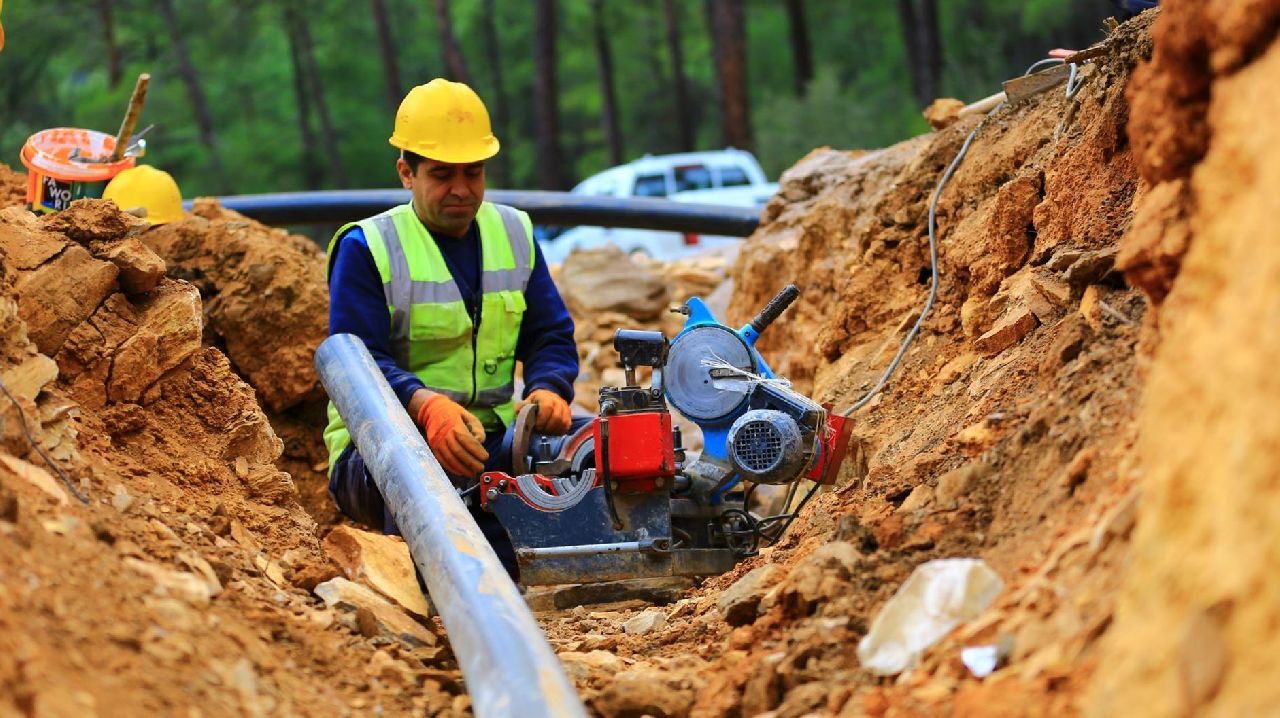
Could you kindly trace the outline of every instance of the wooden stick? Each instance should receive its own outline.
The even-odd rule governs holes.
[[[985,114],[1007,99],[1005,92],[999,92],[965,106],[957,112],[957,116],[962,117],[980,113]]]
[[[114,162],[122,160],[127,144],[130,140],[145,102],[150,76],[147,72],[139,75],[125,116],[116,139],[115,147],[109,160]]]

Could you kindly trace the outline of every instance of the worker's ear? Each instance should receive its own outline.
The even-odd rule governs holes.
[[[402,183],[403,188],[407,189],[411,189],[412,185],[413,172],[406,160],[400,158],[397,159],[396,168]]]

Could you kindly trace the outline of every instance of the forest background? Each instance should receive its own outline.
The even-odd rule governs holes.
[[[935,97],[982,98],[1054,47],[1082,48],[1102,38],[1103,19],[1117,12],[1107,0],[455,0],[10,0],[4,4],[5,50],[0,55],[0,161],[18,167],[18,152],[29,134],[48,127],[73,126],[115,132],[138,73],[151,73],[150,92],[140,128],[153,123],[146,162],[173,172],[188,196],[316,189],[395,187],[394,150],[387,143],[396,107],[409,88],[438,76],[469,82],[487,102],[503,150],[489,167],[489,187],[565,189],[596,171],[647,154],[736,147],[754,150],[771,179],[815,146],[876,149],[927,130],[919,111]]]

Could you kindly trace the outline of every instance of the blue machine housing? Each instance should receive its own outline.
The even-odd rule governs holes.
[[[684,335],[699,327],[713,326],[727,330],[738,336],[745,344],[755,364],[755,373],[763,378],[772,379],[777,377],[763,357],[754,347],[760,335],[749,324],[736,331],[718,320],[702,300],[695,297],[686,302],[689,313],[683,329],[670,343],[675,347]],[[727,447],[729,431],[735,420],[749,409],[749,397],[745,396],[740,403],[722,416],[711,419],[688,418],[700,427],[703,433],[703,455],[719,464],[729,465]],[[715,500],[737,483],[736,477],[720,489],[712,499]],[[669,403],[673,403],[670,388],[667,387],[666,395]]]

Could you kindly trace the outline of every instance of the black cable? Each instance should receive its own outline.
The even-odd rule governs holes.
[[[57,474],[69,491],[82,503],[87,505],[89,501],[77,490],[63,470],[55,464],[33,437],[27,425],[24,411],[17,399],[11,394],[4,382],[0,379],[0,389],[13,404],[17,410],[24,435],[32,447],[52,470]]]

